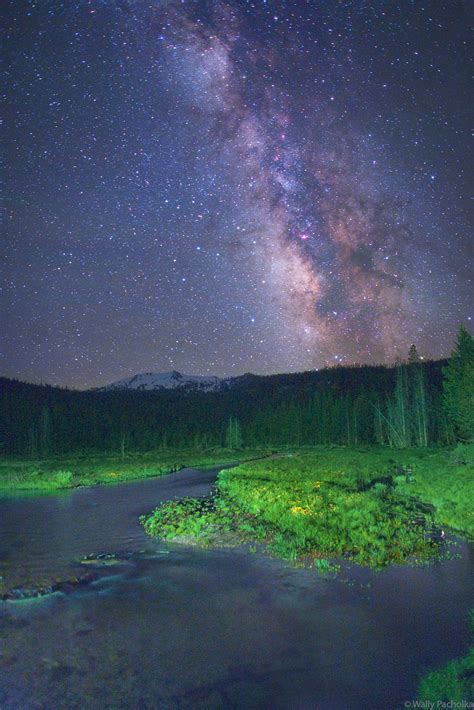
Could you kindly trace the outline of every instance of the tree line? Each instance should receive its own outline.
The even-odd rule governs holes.
[[[413,345],[406,360],[391,366],[363,366],[337,367],[302,373],[266,376],[245,375],[232,386],[215,392],[184,391],[76,391],[56,387],[30,384],[4,378],[0,380],[0,444],[2,454],[36,458],[69,453],[117,453],[125,456],[130,452],[150,451],[169,448],[258,447],[343,444],[352,446],[377,444],[395,447],[450,445],[458,439],[473,439],[473,409],[474,350],[473,339],[465,329],[461,329],[455,349],[449,361],[421,361]]]

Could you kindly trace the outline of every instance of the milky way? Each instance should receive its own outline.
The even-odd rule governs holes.
[[[5,375],[84,387],[145,371],[177,369],[187,372],[225,375],[310,369],[341,363],[389,362],[405,354],[413,341],[426,358],[448,354],[459,322],[468,324],[470,296],[467,135],[467,19],[461,3],[300,2],[90,2],[13,2],[8,10],[7,172],[5,262]]]

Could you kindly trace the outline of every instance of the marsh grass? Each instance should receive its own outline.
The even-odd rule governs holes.
[[[204,468],[236,461],[265,455],[264,451],[253,451],[238,452],[227,449],[216,448],[208,451],[201,451],[192,449],[182,450],[166,450],[153,453],[130,455],[123,459],[119,456],[91,455],[52,458],[40,460],[34,460],[11,458],[0,460],[0,490],[2,494],[20,491],[41,492],[51,492],[83,486],[102,485],[161,476],[188,467],[197,467]]]
[[[455,462],[450,453],[444,451],[328,448],[316,447],[301,450],[276,458],[251,462],[219,473],[215,497],[209,501],[209,507],[192,499],[167,503],[142,520],[150,534],[171,539],[184,535],[198,537],[207,545],[219,527],[247,537],[267,541],[269,550],[278,556],[293,560],[344,557],[356,562],[376,567],[397,563],[426,561],[437,552],[437,525],[446,525],[469,536],[473,533],[470,501],[474,499],[474,471],[470,465]]]
[[[429,673],[420,681],[418,693],[420,700],[429,701],[436,703],[441,702],[447,703],[451,701],[460,703],[460,708],[462,701],[474,701],[474,645],[465,657],[448,662],[444,667]]]
[[[450,661],[443,667],[430,671],[420,679],[418,690],[418,698],[422,701],[435,703],[435,707],[439,707],[441,703],[459,703],[461,708],[462,702],[474,702],[474,645],[472,645],[464,657]],[[471,634],[474,639],[474,609],[470,615],[470,624]]]

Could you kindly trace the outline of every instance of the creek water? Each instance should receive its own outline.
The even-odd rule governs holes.
[[[165,499],[208,495],[218,470],[201,471],[188,469],[162,478],[112,486],[81,489],[54,496],[2,499],[0,503],[0,565],[6,586],[34,584],[40,580],[77,574],[81,556],[102,551],[132,553],[123,565],[100,570],[99,580],[70,594],[56,593],[38,599],[0,602],[0,709],[8,709],[203,708],[260,708],[348,710],[398,708],[415,699],[418,674],[465,652],[469,644],[467,618],[473,604],[474,546],[458,541],[455,558],[420,567],[393,566],[380,572],[345,565],[335,577],[324,578],[313,569],[298,569],[265,555],[238,548],[205,550],[155,541],[146,536],[137,519]]]

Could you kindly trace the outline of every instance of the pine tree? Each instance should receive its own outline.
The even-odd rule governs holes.
[[[444,379],[443,384],[443,399],[445,410],[449,420],[453,423],[460,438],[464,440],[474,440],[474,339],[462,325],[459,331],[455,349],[452,353],[447,366],[443,370]]]
[[[43,456],[47,456],[50,452],[51,428],[51,420],[49,407],[45,403],[42,408],[41,419],[41,427],[40,431],[41,441],[41,452]]]
[[[408,355],[408,362],[409,364],[420,363],[420,358],[416,347],[413,343],[410,347]]]

